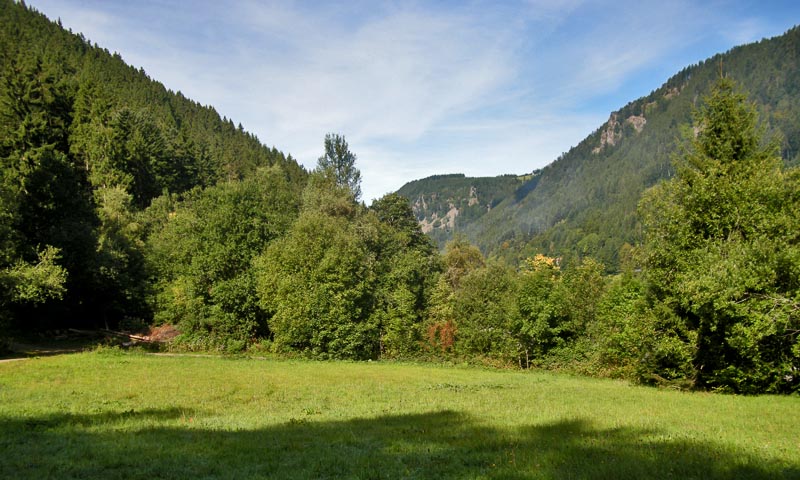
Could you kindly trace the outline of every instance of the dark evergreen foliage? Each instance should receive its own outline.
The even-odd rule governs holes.
[[[212,107],[204,107],[167,88],[81,36],[68,32],[24,4],[3,0],[0,4],[0,157],[2,161],[2,252],[0,268],[8,282],[25,265],[32,269],[44,259],[55,268],[64,268],[64,292],[51,295],[42,290],[39,301],[22,301],[20,295],[6,295],[0,301],[1,315],[17,329],[116,324],[126,316],[150,317],[150,310],[146,304],[147,274],[144,265],[144,232],[140,227],[137,214],[163,193],[178,194],[224,181],[241,180],[254,175],[260,167],[279,166],[298,195],[307,174],[292,158],[261,144],[257,138],[219,117]]]
[[[677,176],[647,192],[642,201],[647,277],[655,302],[684,322],[684,328],[692,333],[691,371],[687,373],[699,387],[748,393],[797,391],[800,385],[796,372],[800,364],[798,335],[800,320],[797,314],[800,279],[797,261],[800,255],[800,206],[797,201],[800,190],[795,171],[784,171],[776,143],[764,143],[756,122],[756,111],[729,79],[719,81],[696,116],[696,132],[685,152],[676,162]]]

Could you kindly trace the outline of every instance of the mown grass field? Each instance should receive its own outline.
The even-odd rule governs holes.
[[[16,479],[71,478],[91,479],[136,478],[287,478],[489,478],[616,478],[800,478],[800,397],[741,397],[657,390],[617,382],[540,373],[417,364],[324,362],[153,356],[105,351],[0,363],[0,478]]]

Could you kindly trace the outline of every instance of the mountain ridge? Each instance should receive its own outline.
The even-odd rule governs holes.
[[[463,174],[443,174],[408,182],[397,193],[409,199],[414,213],[423,231],[436,241],[441,249],[463,223],[475,221],[488,213],[509,195],[513,194],[530,176],[504,175],[493,177],[468,177]]]
[[[464,235],[486,254],[513,261],[538,253],[565,258],[567,262],[589,255],[602,261],[609,271],[617,271],[620,251],[639,242],[636,206],[642,191],[673,174],[671,158],[691,131],[692,113],[721,72],[738,82],[756,105],[767,134],[781,137],[781,153],[787,166],[800,163],[800,28],[794,27],[782,35],[736,47],[681,70],[648,95],[633,100],[609,115],[609,119],[515,190],[514,195],[508,194],[489,211],[472,221],[464,218],[457,222],[453,231]],[[453,236],[443,238],[436,238],[441,245]],[[397,193],[405,194],[405,185]]]

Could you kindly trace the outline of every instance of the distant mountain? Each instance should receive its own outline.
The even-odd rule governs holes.
[[[495,177],[467,177],[462,174],[452,174],[450,175],[437,175],[407,183],[397,192],[411,201],[413,211],[421,225],[423,231],[433,238],[441,247],[458,232],[468,226],[476,223],[500,203],[514,193],[527,181],[533,178],[535,174],[524,176],[506,175]]]
[[[780,138],[782,155],[788,166],[800,163],[800,28],[795,27],[781,36],[736,48],[681,71],[649,95],[633,101],[611,114],[608,121],[554,162],[518,184],[506,179],[518,179],[522,177],[497,177],[506,188],[496,190],[492,198],[493,206],[481,215],[463,215],[458,202],[454,202],[448,218],[456,218],[455,228],[437,230],[435,238],[441,243],[454,231],[463,233],[486,253],[514,260],[539,252],[562,257],[566,263],[581,256],[591,256],[604,262],[611,272],[619,265],[619,255],[625,244],[635,245],[639,239],[636,209],[641,192],[673,174],[671,159],[691,130],[692,112],[722,72],[736,81],[756,104],[766,133]],[[444,192],[458,192],[462,203],[472,185],[465,177],[445,176],[410,183],[399,190],[415,205],[423,225],[430,224],[434,212],[441,220],[444,206],[428,211],[419,209],[420,199],[438,197]],[[479,179],[489,184],[492,179]]]

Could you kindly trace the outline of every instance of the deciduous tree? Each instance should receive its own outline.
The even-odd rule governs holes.
[[[319,158],[317,168],[321,171],[333,177],[338,186],[348,188],[352,194],[353,199],[357,201],[361,198],[361,175],[359,170],[355,167],[356,155],[349,150],[349,146],[344,136],[330,133],[326,135],[324,143],[325,153]]]

